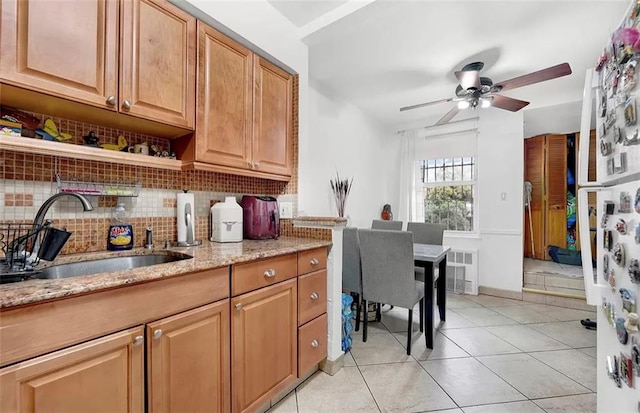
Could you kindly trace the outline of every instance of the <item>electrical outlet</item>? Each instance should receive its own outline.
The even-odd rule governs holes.
[[[279,212],[280,218],[290,219],[293,218],[293,207],[292,202],[280,202],[279,205]]]

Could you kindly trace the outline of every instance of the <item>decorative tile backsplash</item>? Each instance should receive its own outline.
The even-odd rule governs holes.
[[[30,154],[0,149],[0,222],[31,222],[39,208],[46,199],[57,192],[56,174],[67,180],[102,182],[140,182],[142,187],[138,197],[90,196],[94,211],[84,212],[80,203],[71,197],[58,200],[45,217],[54,221],[54,226],[64,228],[73,233],[62,253],[88,252],[105,250],[107,234],[112,212],[117,202],[124,202],[134,227],[135,246],[143,246],[146,227],[153,227],[155,245],[161,245],[165,239],[172,241],[177,241],[176,216],[176,194],[185,188],[195,194],[196,239],[208,240],[210,206],[228,196],[235,196],[239,201],[242,194],[269,195],[294,204],[294,213],[297,209],[298,159],[298,103],[297,75],[294,79],[293,166],[292,180],[284,182],[204,171],[174,171],[131,165],[124,165]],[[101,143],[116,143],[118,135],[124,135],[129,145],[145,142],[163,147],[170,146],[168,140],[66,119],[31,113],[44,123],[45,119],[52,118],[60,131],[73,134],[73,144],[82,144],[82,137],[92,131],[99,137]],[[290,220],[281,220],[281,235],[331,240],[331,231],[324,229],[294,228]]]

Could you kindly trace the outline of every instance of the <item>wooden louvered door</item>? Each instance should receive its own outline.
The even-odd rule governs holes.
[[[545,204],[544,208],[545,220],[545,246],[544,257],[548,260],[549,256],[546,250],[548,245],[553,245],[566,248],[567,244],[567,219],[566,215],[567,209],[566,205],[567,199],[567,150],[566,135],[546,135],[545,150]]]
[[[543,207],[544,206],[545,162],[545,136],[538,136],[525,140],[524,156],[525,174],[524,179],[532,184],[531,209],[531,224],[530,224],[529,212],[525,207],[524,232],[524,253],[525,257],[534,257],[538,259],[544,259],[544,237],[545,233]]]

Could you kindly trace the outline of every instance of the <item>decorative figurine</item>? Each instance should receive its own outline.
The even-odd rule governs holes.
[[[99,139],[92,130],[85,136],[83,136],[84,144],[86,146],[96,147],[100,147],[98,143]]]
[[[628,340],[629,335],[625,327],[625,319],[622,317],[617,317],[615,320],[615,325],[618,339],[621,344],[626,344]]]
[[[393,214],[391,210],[391,205],[389,204],[385,204],[381,213],[381,219],[384,220],[392,221],[393,219]]]

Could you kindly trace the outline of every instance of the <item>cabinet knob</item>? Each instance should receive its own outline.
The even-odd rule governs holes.
[[[310,264],[313,266],[318,265],[319,263],[318,259],[314,258],[310,260]]]
[[[237,303],[235,306],[236,310],[240,310],[242,309],[242,305],[241,303]]]
[[[317,300],[319,297],[319,296],[317,292],[313,292],[310,294],[310,298],[313,300]]]
[[[253,169],[254,168],[253,163],[252,161],[247,161],[249,168]]]
[[[275,269],[268,269],[264,272],[264,276],[267,278],[271,278],[275,277],[276,273]]]
[[[136,336],[133,341],[133,345],[136,346],[137,346],[141,345],[144,341],[144,337],[140,335],[141,336]]]
[[[317,348],[319,346],[319,342],[318,341],[314,339],[315,340],[312,340],[310,344],[312,346],[310,347]]]
[[[154,339],[158,339],[162,337],[163,333],[162,329],[156,329],[153,333],[153,337]]]
[[[112,95],[107,98],[106,103],[112,106],[116,104],[116,97]]]
[[[131,104],[130,101],[126,100],[124,100],[122,107],[127,110],[129,110],[131,108]]]
[[[258,162],[254,162],[253,164],[255,169],[259,168],[260,167],[260,163]]]

